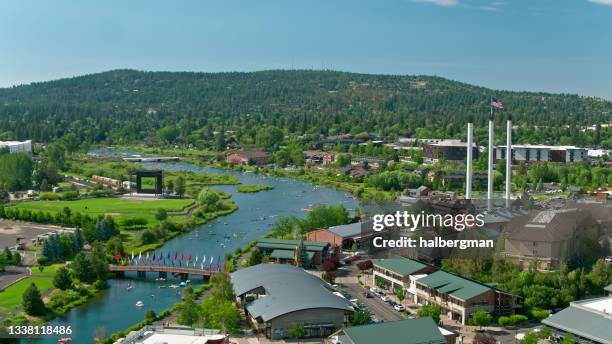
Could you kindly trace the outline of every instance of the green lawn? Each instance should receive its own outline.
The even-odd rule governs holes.
[[[267,190],[271,190],[275,188],[274,187],[270,185],[256,184],[254,185],[242,185],[238,187],[237,186],[237,191],[243,193],[254,193]]]
[[[21,306],[22,296],[23,292],[29,287],[31,283],[35,283],[41,292],[43,293],[53,286],[51,276],[40,277],[36,276],[37,277],[28,277],[12,285],[3,291],[0,292],[0,314],[11,314],[16,308]]]
[[[149,200],[145,201],[117,198],[93,198],[91,199],[85,199],[69,201],[32,201],[18,202],[15,206],[19,208],[24,208],[34,210],[54,212],[60,212],[66,207],[70,208],[73,213],[76,212],[87,214],[94,216],[103,215],[109,215],[121,218],[146,218],[151,223],[157,222],[154,217],[158,208],[164,208],[171,215],[184,213],[195,202],[191,199]]]

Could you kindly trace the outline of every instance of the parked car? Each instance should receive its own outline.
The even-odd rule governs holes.
[[[367,298],[373,298],[374,296],[374,294],[368,291],[366,291],[365,293],[364,291],[364,296]]]
[[[395,310],[400,311],[398,312],[403,312],[405,310],[404,306],[400,305],[401,304],[397,304],[393,306]]]
[[[380,297],[382,301],[387,302],[389,299],[390,298],[386,295],[382,294]]]

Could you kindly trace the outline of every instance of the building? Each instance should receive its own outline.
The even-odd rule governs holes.
[[[354,244],[357,249],[361,249],[363,240],[371,238],[374,233],[370,222],[358,222],[349,224],[336,226],[315,230],[307,233],[306,236],[307,240],[312,241],[327,242],[333,247],[335,251],[352,249]]]
[[[263,165],[267,163],[267,156],[266,152],[258,150],[253,150],[249,151],[244,151],[232,153],[227,156],[226,161],[231,164],[238,165]]]
[[[485,284],[453,274],[440,270],[422,278],[416,279],[416,289],[417,303],[422,305],[433,304],[440,306],[442,314],[464,325],[468,323],[470,315],[476,311],[483,310],[493,314],[501,315],[514,313],[514,295]]]
[[[433,190],[426,186],[422,185],[415,189],[408,189],[408,195],[411,197],[419,198],[423,197],[424,198],[428,197],[432,194]]]
[[[443,187],[456,188],[464,188],[466,180],[466,173],[458,171],[450,171],[444,175],[444,177],[442,180]],[[473,186],[478,187],[486,187],[487,183],[487,173],[481,172],[474,172],[473,175]]]
[[[575,208],[563,208],[563,209],[535,211],[525,218],[519,218],[508,225],[505,235],[505,257],[514,264],[524,269],[529,268],[532,263],[537,263],[537,269],[547,271],[557,269],[561,263],[576,257],[579,253],[580,243],[583,239],[592,238],[597,239],[600,232],[600,225],[593,217],[591,211]]]
[[[335,162],[336,154],[333,152],[327,152],[319,150],[308,150],[303,152],[306,165],[318,165],[322,164],[324,165],[331,164]]]
[[[512,145],[512,160],[513,164],[520,162],[532,163],[533,162],[550,162],[569,163],[584,160],[588,158],[588,150],[584,148],[580,148],[575,146],[558,146],[536,145]],[[494,161],[506,159],[506,145],[495,146]]]
[[[425,161],[428,162],[435,163],[442,160],[450,162],[455,161],[459,162],[465,160],[467,155],[467,143],[459,140],[443,140],[438,142],[425,144],[423,148],[423,156]],[[472,148],[473,152],[473,157],[475,160],[478,156],[479,152],[478,148],[474,143]]]
[[[454,344],[457,336],[457,334],[437,326],[431,317],[422,317],[424,318],[406,319],[344,328],[328,338],[324,343],[339,344],[369,344],[374,343],[397,344]]]
[[[301,242],[300,240],[286,240],[280,239],[262,238],[257,241],[256,246],[263,254],[271,259],[280,263],[287,263],[296,265],[298,261],[298,248]],[[330,243],[326,242],[305,240],[303,243],[307,253],[308,258],[312,265],[320,265],[325,258],[329,257],[330,253]]]
[[[26,141],[0,141],[0,149],[6,148],[11,153],[23,152],[26,153],[31,154],[32,152],[32,143],[31,139]]]
[[[260,264],[233,272],[231,278],[235,293],[249,320],[257,333],[264,333],[270,340],[276,340],[290,336],[291,330],[297,325],[303,325],[306,337],[326,337],[338,330],[346,323],[354,310],[350,302],[343,297],[334,294],[332,287],[326,282],[302,269],[290,265],[278,264]]]
[[[541,322],[551,328],[554,337],[559,338],[565,337],[569,334],[573,335],[574,342],[581,343],[589,343],[612,344],[612,297],[607,297],[571,302],[570,306],[559,312],[551,315]]]
[[[392,258],[373,260],[373,285],[378,285],[381,283],[388,287],[391,291],[399,287],[403,288],[409,294],[405,297],[416,303],[416,280],[417,280],[437,271],[437,267],[411,259],[403,257],[392,257]]]
[[[175,327],[147,326],[137,331],[131,332],[121,342],[121,344],[157,344],[161,343],[184,344],[223,344],[228,342],[226,336],[221,334],[219,330],[209,329],[197,329],[179,326]]]

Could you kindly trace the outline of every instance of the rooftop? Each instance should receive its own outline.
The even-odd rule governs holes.
[[[279,264],[261,264],[238,270],[230,275],[236,295],[240,296],[262,287],[265,291],[265,296],[259,298],[247,305],[247,309],[254,318],[260,317],[264,321],[268,321],[282,315],[301,310],[317,308],[338,309],[352,312],[353,308],[348,300],[333,294],[331,287],[328,283],[306,272],[302,269],[291,265]]]
[[[407,258],[403,257],[391,257],[393,258],[381,259],[377,260],[373,262],[374,265],[380,267],[398,274],[398,275],[405,276],[413,274],[419,271],[424,268],[430,266],[421,262]]]
[[[300,240],[289,240],[277,239],[263,238],[258,240],[256,246],[260,248],[264,248],[285,250],[289,250],[294,251],[300,244]],[[330,244],[326,242],[312,241],[304,240],[303,242],[305,247],[307,251],[323,251]]]
[[[522,148],[539,149],[560,150],[581,149],[586,149],[581,147],[573,146],[564,146],[560,145],[556,146],[552,145],[543,145],[523,144],[524,145],[516,144],[512,144],[512,148]],[[507,146],[505,145],[498,145],[495,147],[500,148],[504,148]]]
[[[542,321],[546,325],[563,331],[572,333],[579,336],[595,342],[612,344],[612,297],[600,298],[573,302],[566,308]]]
[[[408,319],[351,327],[342,330],[348,340],[345,342],[355,344],[367,344],[380,342],[384,338],[384,344],[445,344],[446,341],[441,332],[431,317],[422,317],[424,318]]]
[[[443,271],[438,271],[418,280],[418,283],[426,285],[440,292],[448,294],[465,301],[469,300],[486,292],[493,289],[493,288],[484,284],[456,275]]]
[[[364,234],[364,232],[372,232],[372,225],[367,221],[365,222],[359,222],[343,225],[335,226],[328,228],[329,231],[335,234],[344,238],[358,236]]]

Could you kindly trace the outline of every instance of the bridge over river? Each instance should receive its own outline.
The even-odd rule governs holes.
[[[109,265],[109,270],[119,276],[124,276],[126,272],[136,272],[138,277],[146,277],[146,273],[158,273],[158,277],[162,278],[166,278],[168,273],[177,276],[179,276],[183,279],[187,279],[191,276],[202,276],[202,278],[207,279],[219,272],[213,269],[202,269],[185,267],[175,266],[165,266],[161,265],[159,266],[137,265]]]

